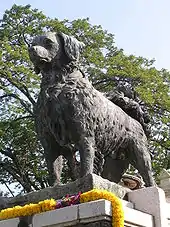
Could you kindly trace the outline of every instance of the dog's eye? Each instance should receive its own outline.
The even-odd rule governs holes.
[[[47,38],[45,39],[44,39],[43,43],[48,46],[52,46],[53,42],[53,41]]]

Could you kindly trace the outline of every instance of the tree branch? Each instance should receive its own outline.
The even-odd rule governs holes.
[[[33,118],[35,117],[31,115],[27,115],[27,116],[20,117],[13,120],[12,119],[13,122],[25,119],[29,118]]]
[[[112,76],[112,78],[107,78],[102,80],[96,81],[98,82],[93,83],[93,86],[99,85],[99,84],[112,81],[116,81],[115,80]]]
[[[34,114],[33,113],[28,106],[26,102],[21,99],[17,94],[8,94],[0,96],[0,100],[4,98],[11,97],[16,99],[20,101],[21,105],[25,108],[25,110],[31,114],[31,116],[35,117],[34,116]]]
[[[33,105],[35,105],[36,102],[35,101],[30,94],[27,87],[24,85],[23,86],[25,90],[25,94],[24,92],[25,95],[32,104]]]
[[[33,105],[35,105],[35,101],[31,96],[28,91],[27,87],[25,85],[21,85],[24,87],[22,88],[23,87],[16,85],[18,84],[8,78],[6,79],[14,86],[22,92],[28,99]]]
[[[6,150],[1,149],[0,152],[1,153],[6,156],[12,159],[13,160],[15,158],[13,154],[11,149],[9,148],[4,149]]]
[[[1,161],[0,162],[0,167],[1,167],[7,172],[16,180],[21,184],[26,191],[27,192],[31,192],[32,190],[31,191],[31,186],[26,182],[24,182],[22,178],[16,174],[14,169],[11,167],[13,166],[7,165],[8,164]]]
[[[15,197],[12,191],[9,187],[5,181],[2,183],[5,184],[6,187],[11,194],[13,198],[14,197]]]
[[[36,102],[35,101],[30,94],[27,88],[23,83],[22,86],[17,84],[16,82],[11,79],[3,73],[4,76],[6,80],[12,84],[14,86],[22,93],[25,95],[32,104],[33,105],[35,105]],[[11,72],[12,76],[14,76],[14,72]]]

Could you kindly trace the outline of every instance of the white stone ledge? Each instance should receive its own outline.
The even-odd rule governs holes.
[[[166,203],[167,207],[166,211],[167,209],[167,216],[169,220],[170,218],[170,203]]]
[[[112,215],[112,209],[111,202],[106,200],[101,199],[101,200],[91,202],[63,208],[34,215],[32,221],[32,226],[35,227],[52,227],[56,226],[58,227],[71,226],[75,225],[79,223],[91,223],[96,221],[107,220],[111,221]],[[143,213],[143,212],[132,209],[133,208],[133,204],[129,202],[123,201],[122,200],[125,213],[125,223],[131,223],[131,226],[135,225],[138,226],[142,226],[153,227],[153,219],[151,215]],[[2,221],[0,221],[0,227],[17,227],[19,222],[18,218],[14,219],[13,219]]]
[[[125,208],[125,223],[129,223],[134,224],[129,226],[133,226],[148,227],[154,227],[154,223],[152,215],[144,213],[140,211],[136,210],[126,207]]]
[[[34,214],[33,221],[33,227],[42,227],[56,225],[56,224],[59,226],[67,226],[74,225],[78,223],[78,205],[74,205],[76,206],[67,207],[55,210],[42,213],[35,215]]]
[[[78,208],[79,212],[79,220],[80,218],[81,222],[83,222],[87,219],[88,221],[90,217],[92,219],[96,217],[110,216],[110,217],[112,216],[111,209],[111,202],[106,200],[101,199],[101,200],[89,202],[87,203],[79,204]]]
[[[19,222],[19,218],[14,218],[12,219],[11,219],[0,221],[0,227],[18,227]]]
[[[168,226],[167,215],[168,217],[167,210],[167,205],[165,197],[165,194],[163,190],[157,187],[147,187],[149,188],[145,188],[137,190],[132,191],[128,193],[128,200],[133,203],[135,204],[135,210],[139,210],[142,212],[144,212],[153,216],[154,218],[155,227],[166,227]]]

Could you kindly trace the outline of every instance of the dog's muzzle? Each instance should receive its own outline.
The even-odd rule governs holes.
[[[41,62],[50,62],[51,60],[51,59],[48,54],[48,52],[44,47],[40,46],[33,46],[28,49],[30,58],[33,63],[38,62],[36,61]]]

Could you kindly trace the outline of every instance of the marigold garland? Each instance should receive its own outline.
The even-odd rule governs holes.
[[[80,203],[83,203],[97,200],[102,199],[109,200],[111,202],[112,206],[112,226],[117,227],[124,227],[124,215],[122,203],[120,199],[112,193],[105,190],[101,190],[95,189],[90,191],[89,191],[85,193],[81,194],[80,199]]]
[[[47,211],[54,210],[56,206],[56,202],[57,203],[54,199],[49,199],[51,200],[46,200],[42,201],[37,204],[33,204],[31,203],[27,205],[23,206],[15,206],[12,208],[8,208],[0,211],[0,220],[14,218],[24,216],[31,216],[31,215]]]
[[[12,208],[8,208],[0,211],[0,220],[8,219],[13,218],[24,216],[30,216],[39,213],[56,209],[63,207],[92,201],[100,199],[105,199],[111,201],[112,207],[112,225],[115,227],[124,227],[124,214],[122,205],[121,200],[112,193],[105,190],[101,190],[95,189],[88,192],[83,193],[83,194],[79,193],[76,195],[70,196],[68,195],[60,200],[57,201],[53,199],[47,200],[42,201],[37,204],[30,204],[23,206],[16,206]]]

